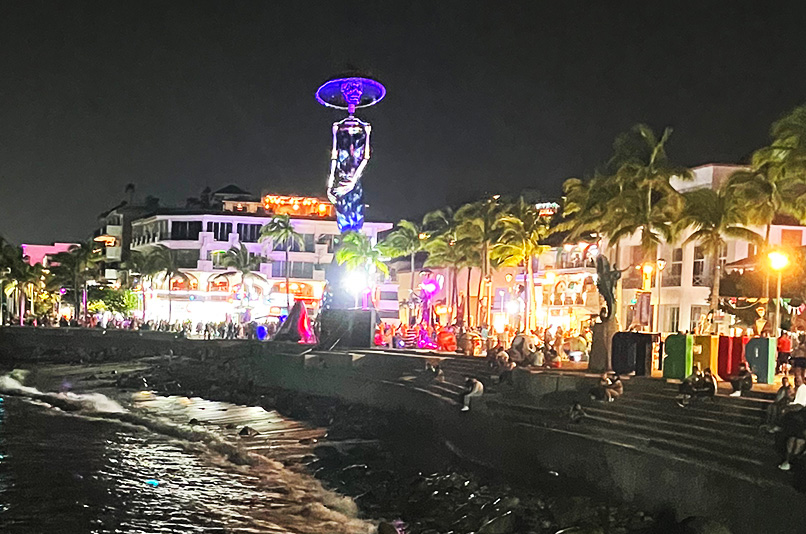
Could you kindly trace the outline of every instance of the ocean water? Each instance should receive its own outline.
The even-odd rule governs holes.
[[[327,490],[303,467],[313,458],[313,448],[326,431],[257,407],[240,406],[197,398],[156,396],[145,391],[113,399],[99,393],[79,394],[43,392],[23,385],[7,375],[0,378],[0,533],[9,534],[152,533],[326,533],[367,534],[375,531],[374,523],[358,518],[357,505],[350,499]],[[247,425],[258,433],[247,437],[238,434]]]

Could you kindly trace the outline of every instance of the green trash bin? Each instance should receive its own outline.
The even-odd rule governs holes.
[[[775,371],[777,352],[777,340],[773,338],[759,337],[750,339],[746,345],[745,354],[745,358],[752,371],[757,377],[757,382],[766,384],[773,383],[775,379]]]
[[[666,356],[663,361],[663,377],[682,380],[691,374],[693,366],[693,336],[682,334],[672,334],[666,338],[664,345]]]

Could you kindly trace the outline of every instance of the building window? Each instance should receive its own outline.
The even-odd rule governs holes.
[[[292,262],[289,263],[291,264],[289,278],[305,279],[312,279],[313,277],[314,264],[309,262]],[[286,275],[286,262],[282,261],[272,262],[272,278],[284,278]]]
[[[253,242],[258,242],[260,234],[261,225],[257,224],[251,224],[239,223],[237,226],[237,232],[239,236],[239,241],[246,243]]]
[[[679,287],[681,284],[683,265],[683,248],[675,248],[672,252],[672,259],[668,271],[663,274],[663,287]]]
[[[315,234],[303,234],[303,239],[304,243],[303,244],[305,252],[315,252]]]
[[[313,270],[314,264],[310,262],[292,262],[292,278],[313,279]]]
[[[706,263],[705,256],[701,247],[699,246],[695,246],[694,251],[694,259],[692,269],[693,281],[692,285],[696,287],[701,287],[710,285],[710,281],[706,271]]]
[[[232,231],[232,223],[216,222],[207,222],[207,232],[212,233],[215,241],[228,241],[229,235]]]
[[[171,225],[171,240],[198,240],[199,234],[202,230],[202,225],[201,221],[173,221]]]
[[[179,268],[192,269],[197,268],[199,257],[199,249],[176,249],[175,252],[176,262]]]
[[[679,332],[679,326],[680,310],[678,306],[667,306],[668,317],[668,321],[665,321],[661,326],[669,325],[669,332]]]
[[[316,243],[320,245],[327,245],[327,252],[332,254],[333,250],[333,241],[334,236],[331,234],[320,234],[316,240]]]
[[[225,267],[224,262],[225,257],[226,259],[226,252],[222,250],[212,251],[208,252],[208,259],[212,261],[213,268],[221,268]]]
[[[315,237],[314,234],[301,234],[303,241],[302,246],[298,242],[292,240],[288,250],[292,252],[314,252]],[[273,251],[285,251],[285,242],[282,241],[278,241],[273,244]]]

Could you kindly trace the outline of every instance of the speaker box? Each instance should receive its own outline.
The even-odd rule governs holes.
[[[374,344],[374,336],[376,324],[376,310],[325,309],[320,312],[320,347],[325,349],[342,348],[371,348]]]

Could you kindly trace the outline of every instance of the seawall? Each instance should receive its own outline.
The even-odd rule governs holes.
[[[122,359],[173,352],[186,362],[176,367],[177,378],[199,376],[223,376],[245,388],[276,387],[368,405],[387,411],[391,418],[400,413],[415,414],[438,435],[466,457],[526,481],[543,479],[547,472],[554,472],[567,484],[577,484],[618,501],[629,502],[648,510],[673,509],[679,519],[692,515],[707,516],[728,524],[734,534],[803,532],[794,511],[806,504],[806,498],[791,487],[704,463],[700,464],[647,448],[627,445],[565,428],[536,424],[517,424],[502,418],[481,400],[469,413],[460,413],[457,406],[433,392],[397,381],[400,374],[423,366],[423,358],[345,352],[317,352],[298,345],[236,341],[205,341],[178,339],[170,335],[150,333],[117,336],[94,331],[0,328],[0,364],[43,361],[95,361],[107,358]],[[516,386],[521,394],[530,394],[536,403],[545,392],[581,390],[589,386],[585,379],[567,375],[518,375]]]

